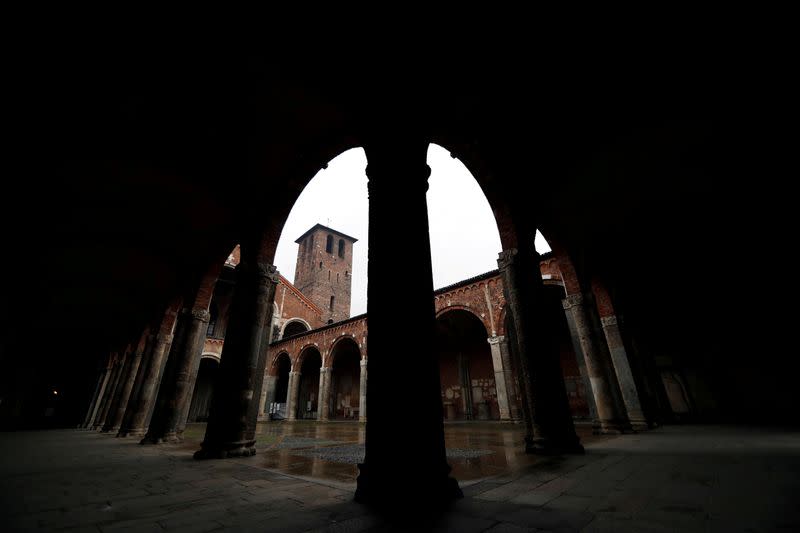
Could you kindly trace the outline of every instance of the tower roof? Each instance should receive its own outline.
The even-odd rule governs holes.
[[[353,243],[357,242],[358,239],[355,238],[336,230],[321,224],[317,223],[298,238],[294,242],[299,243],[307,236],[311,233],[319,229],[322,229],[340,236],[345,238],[349,240]]]

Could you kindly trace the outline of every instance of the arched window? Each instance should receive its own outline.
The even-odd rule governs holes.
[[[337,283],[339,283],[339,277],[340,277],[339,273],[337,273]]]
[[[326,252],[332,254],[333,252],[333,239],[332,235],[328,235],[327,237],[326,246]]]
[[[319,269],[322,269],[323,266],[323,262],[320,262],[319,265]]]
[[[330,299],[330,310],[332,311],[334,307],[334,296],[331,296]]]
[[[340,258],[344,258],[345,254],[345,241],[341,238],[338,243],[338,255]]]
[[[329,269],[328,277],[328,281],[332,280],[331,279],[331,272]]]

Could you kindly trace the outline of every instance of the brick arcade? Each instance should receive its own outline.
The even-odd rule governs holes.
[[[294,284],[278,273],[269,323],[269,342],[258,408],[258,420],[367,420],[368,354],[368,315],[350,316],[350,292],[354,238],[318,223],[295,241],[299,244]],[[468,420],[523,421],[523,386],[511,338],[513,334],[501,270],[494,270],[433,291],[437,327],[435,349],[438,358],[443,419],[447,421]],[[595,305],[588,314],[575,271],[564,253],[543,254],[539,266],[549,316],[547,334],[558,353],[570,410],[575,423],[592,425],[597,433],[614,433],[647,428],[650,424],[642,412],[640,390],[634,381],[627,353],[618,333],[616,316],[608,294],[599,282],[592,284]],[[209,293],[207,322],[187,387],[193,391],[175,430],[178,440],[186,422],[208,421],[216,374],[222,357],[235,287],[235,270],[241,259],[238,245],[227,259]],[[100,379],[86,423],[89,427],[119,430],[120,435],[145,433],[146,423],[141,414],[133,424],[124,412],[141,410],[149,399],[141,397],[145,373],[157,382],[164,373],[164,368],[153,368],[153,362],[131,369],[125,366],[130,355],[113,353]],[[397,364],[413,384],[416,352],[412,343]],[[410,415],[420,408],[410,385],[400,399]],[[178,309],[170,310],[160,328],[171,335]],[[112,394],[128,396],[128,401],[117,399],[119,417],[109,412]],[[137,349],[139,354],[159,344],[144,335]],[[669,398],[679,408],[686,403],[677,387]],[[411,334],[398,323],[396,334],[399,340]],[[144,407],[150,417],[155,406]],[[163,353],[158,364],[167,365]],[[663,380],[669,391],[669,375]]]

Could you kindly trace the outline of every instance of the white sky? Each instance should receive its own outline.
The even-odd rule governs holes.
[[[460,160],[452,158],[446,149],[431,143],[428,153],[428,163],[432,170],[427,195],[434,284],[434,288],[439,288],[497,268],[497,259],[501,246],[498,230],[490,206],[477,182]],[[359,239],[354,246],[351,311],[351,316],[366,313],[367,276],[368,209],[366,168],[367,162],[363,149],[355,148],[347,151],[332,160],[327,168],[317,173],[298,198],[285,224],[276,252],[275,263],[280,273],[290,281],[294,280],[298,245],[294,241],[317,222]],[[537,231],[535,245],[540,254],[551,249]]]

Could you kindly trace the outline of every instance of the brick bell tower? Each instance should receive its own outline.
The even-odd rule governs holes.
[[[295,241],[299,244],[294,284],[302,293],[323,310],[323,320],[328,323],[336,322],[350,318],[353,245],[358,240],[321,224],[316,224]]]

